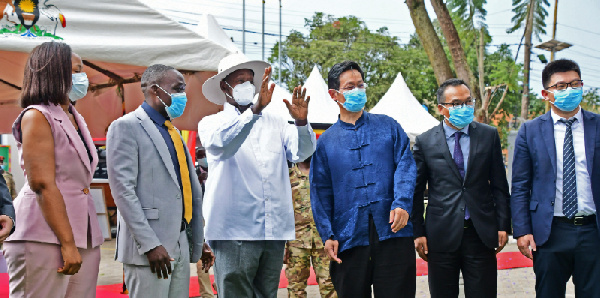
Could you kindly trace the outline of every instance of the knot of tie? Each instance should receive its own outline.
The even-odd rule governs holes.
[[[172,123],[171,124],[170,120],[166,120],[164,124],[168,129],[173,129],[174,127]]]
[[[455,138],[458,140],[460,140],[461,137],[464,133],[460,131],[458,131],[454,133]]]
[[[558,120],[566,125],[566,126],[571,127],[573,123],[577,121],[577,118],[573,118],[568,120],[564,119],[560,119]]]

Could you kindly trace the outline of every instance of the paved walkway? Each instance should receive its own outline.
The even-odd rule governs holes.
[[[535,276],[532,268],[516,268],[518,269],[498,270],[498,297],[507,298],[520,298],[535,297],[535,292],[534,288],[535,282]],[[101,249],[102,255],[98,285],[114,284],[122,282],[122,265],[118,262],[114,261],[114,254],[115,240],[108,241],[103,244]],[[417,292],[416,297],[429,297],[427,276],[417,276]],[[318,286],[309,286],[307,290],[309,298],[313,298],[319,297]],[[566,297],[575,297],[573,284],[570,281],[567,286],[567,293]],[[515,243],[510,243],[505,249],[505,251],[518,251]],[[282,298],[287,297],[287,289],[280,289],[278,293],[278,298]],[[191,265],[192,276],[196,276],[196,272],[195,265]],[[459,297],[464,297],[462,290],[462,281],[461,283],[461,293]]]

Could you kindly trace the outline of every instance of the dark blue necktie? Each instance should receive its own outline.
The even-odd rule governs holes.
[[[566,217],[572,219],[578,211],[577,196],[577,186],[575,166],[575,155],[573,143],[572,124],[578,119],[574,118],[569,120],[560,119],[559,121],[563,122],[566,126],[566,130],[563,147],[563,212]]]
[[[454,161],[457,167],[462,178],[464,179],[465,175],[464,160],[464,158],[462,150],[460,143],[460,139],[463,134],[463,132],[458,131],[454,133],[455,139],[454,153],[453,155]],[[465,219],[469,219],[470,215],[468,211],[465,206]]]

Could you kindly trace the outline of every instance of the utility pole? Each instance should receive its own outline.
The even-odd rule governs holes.
[[[530,72],[530,65],[531,47],[533,28],[535,4],[536,0],[530,0],[528,8],[528,12],[525,30],[525,37],[524,60],[524,76],[522,93],[521,108],[521,117],[523,122],[527,120],[528,116],[529,100]]]
[[[263,0],[262,3],[262,59],[264,62],[265,58],[265,0]]]
[[[246,44],[246,35],[245,24],[246,26],[245,17],[245,0],[243,0],[243,29],[242,46],[242,50],[245,55],[246,51],[245,46]]]
[[[553,26],[552,39],[555,40],[555,38],[557,27],[557,16],[558,0],[555,0],[554,13],[554,19]],[[552,48],[551,53],[551,61],[554,61],[555,53],[555,48]]]
[[[279,38],[278,55],[279,61],[278,76],[278,80],[280,86],[282,81],[281,76],[281,63],[282,59],[281,55],[282,39],[282,7],[281,0],[279,0]]]

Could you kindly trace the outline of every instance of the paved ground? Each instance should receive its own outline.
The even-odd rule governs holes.
[[[517,298],[535,297],[535,292],[534,288],[535,282],[535,277],[532,268],[517,268],[519,269],[500,270],[498,273],[498,297],[507,298]],[[100,275],[98,281],[98,285],[114,284],[122,282],[122,265],[114,260],[114,247],[115,243],[113,239],[102,245],[102,259],[100,267]],[[417,293],[416,297],[429,297],[427,276],[417,277]],[[307,290],[309,298],[319,297],[318,290],[318,286],[309,286]],[[574,288],[572,282],[568,283],[566,297],[574,297]],[[505,249],[505,251],[518,251],[515,243],[510,243]],[[287,297],[287,291],[284,289],[279,289],[278,298]],[[192,276],[196,275],[195,265],[191,265]],[[461,293],[460,297],[465,297],[462,293],[462,283],[461,285]]]

